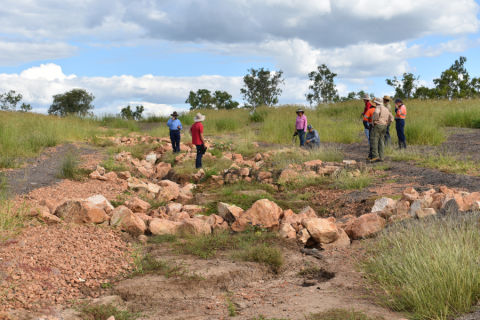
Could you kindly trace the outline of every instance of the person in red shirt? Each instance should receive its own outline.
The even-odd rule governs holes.
[[[365,94],[363,98],[364,103],[365,105],[364,110],[362,114],[363,118],[364,131],[368,142],[370,143],[370,125],[368,119],[366,115],[368,111],[372,106],[372,104],[370,100],[370,96],[367,94]]]
[[[196,168],[198,169],[202,168],[202,158],[206,151],[205,142],[203,135],[203,126],[202,122],[205,120],[205,116],[199,113],[198,112],[194,119],[194,123],[190,129],[192,138],[192,142],[196,147],[197,151],[196,158]]]

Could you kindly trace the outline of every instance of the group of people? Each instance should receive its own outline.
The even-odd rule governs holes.
[[[205,140],[203,134],[204,128],[202,123],[206,117],[198,112],[194,119],[194,123],[191,127],[190,130],[192,138],[192,144],[196,146],[196,162],[195,164],[198,169],[202,168],[202,160],[203,156],[206,152],[207,148],[205,145]],[[170,137],[172,145],[172,150],[175,154],[180,152],[180,143],[181,131],[183,128],[177,112],[176,111],[171,114],[171,118],[167,121],[167,125],[170,131]]]
[[[363,98],[365,105],[364,110],[362,114],[365,134],[369,144],[369,154],[367,160],[373,162],[384,161],[384,147],[390,143],[390,135],[389,130],[391,123],[395,120],[398,139],[399,149],[406,148],[405,125],[407,110],[401,99],[395,99],[395,117],[391,114],[390,107],[391,97],[385,95],[383,99],[377,98],[371,99],[367,93]],[[320,147],[320,138],[318,132],[308,122],[304,109],[299,109],[296,111],[297,117],[295,123],[295,127],[294,138],[299,137],[300,143],[300,147],[311,149]],[[205,116],[198,112],[194,119],[194,123],[190,129],[192,140],[192,144],[196,146],[196,168],[202,168],[202,158],[207,150],[203,134],[203,123]],[[170,137],[172,145],[172,149],[174,153],[180,153],[180,143],[181,131],[183,127],[176,110],[171,116],[167,123],[170,130]]]
[[[395,119],[399,149],[404,149],[408,146],[406,144],[405,127],[405,121],[407,113],[406,107],[401,99],[395,99],[395,116],[392,115],[390,108],[391,96],[384,96],[383,99],[377,98],[371,99],[367,93],[363,98],[365,105],[364,111],[362,114],[365,134],[369,143],[369,154],[367,160],[374,162],[384,160],[384,146],[390,144],[390,134],[389,129],[391,124]]]

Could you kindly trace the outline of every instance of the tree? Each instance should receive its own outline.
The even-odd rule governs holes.
[[[470,76],[467,71],[464,65],[467,60],[465,57],[461,56],[450,68],[442,72],[441,77],[433,80],[433,81],[436,86],[437,95],[441,98],[453,99],[458,98],[465,98],[473,96],[475,91],[470,80]]]
[[[17,94],[15,90],[11,90],[7,92],[6,93],[0,94],[0,108],[3,110],[11,111],[15,111],[18,103],[22,100],[23,96],[19,93]]]
[[[417,87],[417,82],[420,77],[416,77],[411,73],[404,73],[401,80],[397,79],[396,75],[393,79],[386,79],[387,85],[392,86],[395,90],[395,97],[403,99],[408,99],[414,96],[415,91]]]
[[[24,112],[28,112],[32,110],[32,108],[30,104],[21,103],[23,104],[20,107],[20,111]]]
[[[312,106],[313,103],[319,104],[322,103],[329,103],[335,101],[338,97],[338,93],[335,85],[334,80],[337,74],[330,71],[328,67],[324,64],[317,67],[317,71],[313,71],[308,74],[310,81],[313,81],[309,87],[310,92],[306,94],[306,98]]]
[[[189,103],[191,105],[190,110],[205,109],[213,109],[214,107],[214,99],[211,94],[209,90],[205,89],[200,89],[196,92],[190,91],[189,96],[185,102],[185,103]]]
[[[86,116],[94,107],[92,104],[94,97],[92,94],[83,89],[74,89],[63,94],[58,94],[53,96],[53,102],[48,111],[49,114],[62,116],[73,115]]]
[[[132,110],[130,105],[128,105],[128,106],[121,109],[121,113],[120,114],[123,119],[132,120],[141,120],[142,118],[142,114],[144,110],[144,107],[141,105],[136,106],[136,110],[134,111]]]
[[[278,98],[281,94],[282,90],[279,86],[285,82],[282,77],[283,73],[281,70],[274,72],[272,72],[263,68],[257,69],[248,69],[249,73],[243,77],[244,86],[240,91],[243,96],[245,101],[254,109],[261,105],[270,106],[278,104]]]
[[[224,91],[220,91],[216,90],[214,94],[213,99],[214,99],[214,103],[217,109],[234,109],[238,107],[239,103],[235,101],[232,100],[232,97],[228,92]]]

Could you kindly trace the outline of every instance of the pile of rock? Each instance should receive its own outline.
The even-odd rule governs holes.
[[[419,192],[413,188],[408,188],[403,191],[402,196],[400,200],[395,200],[386,197],[376,200],[375,205],[371,210],[391,222],[412,218],[417,218],[421,219],[429,216],[433,216],[439,214],[452,214],[460,212],[475,211],[480,210],[480,192],[469,193],[452,189],[442,186],[439,190],[431,189],[421,192]]]
[[[140,135],[133,133],[129,136],[119,137],[108,137],[108,139],[112,141],[115,145],[129,145],[142,144],[163,143],[168,143],[169,139],[168,138],[164,138],[148,136]]]
[[[104,181],[115,181],[118,177],[116,173],[114,172],[106,172],[105,168],[101,167],[102,166],[97,165],[96,170],[95,170],[89,174],[89,176],[92,180],[93,179]]]

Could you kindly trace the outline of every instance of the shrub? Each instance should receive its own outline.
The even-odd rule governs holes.
[[[264,264],[271,268],[272,272],[279,273],[280,269],[284,262],[283,256],[279,248],[272,247],[267,244],[260,244],[245,249],[237,253],[235,253],[234,257],[239,260],[255,262]]]
[[[264,122],[267,115],[267,112],[263,111],[259,111],[255,110],[255,111],[249,114],[249,118],[250,122],[261,123],[259,122]]]
[[[132,320],[137,319],[139,315],[130,312],[117,309],[115,306],[108,304],[110,305],[84,305],[81,309],[82,315],[83,315],[82,319],[89,320],[103,320],[108,319],[111,315],[117,320]]]
[[[480,295],[480,269],[477,264],[480,253],[479,213],[467,215],[442,218],[437,218],[394,225],[381,235],[371,249],[368,257],[363,266],[369,278],[382,290],[384,301],[392,309],[411,313],[412,319],[447,319],[460,313],[468,312],[477,302]]]

